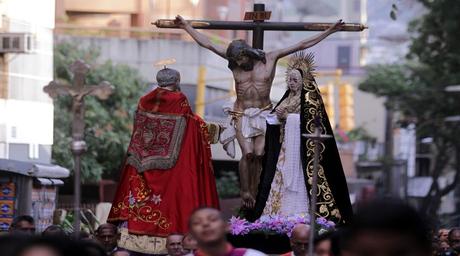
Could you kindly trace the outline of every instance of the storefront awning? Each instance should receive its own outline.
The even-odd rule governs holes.
[[[62,180],[58,179],[39,178],[36,178],[36,180],[40,185],[47,186],[60,186],[64,185],[64,182]]]
[[[63,167],[56,165],[37,163],[22,161],[7,159],[0,159],[0,171],[3,171],[15,173],[27,176],[35,177],[40,178],[67,178],[70,174],[69,170]]]

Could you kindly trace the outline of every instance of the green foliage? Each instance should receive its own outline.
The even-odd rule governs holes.
[[[235,172],[230,171],[227,171],[223,172],[221,177],[216,180],[217,191],[220,198],[231,198],[238,197],[240,191],[238,178]]]
[[[408,119],[415,121],[417,126],[417,134],[419,138],[432,137],[433,164],[429,174],[435,179],[429,193],[431,197],[426,197],[422,205],[422,210],[434,216],[439,206],[441,197],[449,192],[455,187],[460,175],[460,138],[458,134],[460,127],[459,123],[449,123],[444,120],[448,116],[460,114],[460,107],[459,94],[445,92],[445,86],[455,84],[460,84],[460,22],[458,22],[460,15],[460,1],[454,0],[419,0],[427,9],[427,13],[411,23],[409,32],[413,35],[409,53],[406,60],[406,64],[398,65],[382,65],[369,67],[367,77],[360,85],[360,89],[370,92],[378,96],[384,96],[387,100],[387,107],[400,112]],[[446,187],[441,189],[436,182],[452,161],[452,155],[456,155],[457,174],[452,182]]]
[[[454,189],[460,177],[460,139],[458,135],[460,130],[460,123],[447,123],[444,119],[448,116],[460,114],[460,107],[459,94],[446,92],[444,90],[447,85],[460,84],[460,22],[458,22],[460,13],[460,1],[452,0],[439,0],[435,1],[419,0],[427,8],[428,12],[418,20],[412,23],[410,29],[414,36],[410,48],[408,59],[419,64],[414,70],[412,77],[413,83],[423,88],[424,92],[419,95],[419,101],[412,102],[414,113],[419,121],[418,134],[422,137],[429,136],[433,138],[434,166],[429,172],[435,181],[439,178],[452,161],[452,156],[455,156],[455,161],[456,175],[445,188],[440,188],[437,182],[434,182],[429,192],[431,196],[424,199],[422,210],[435,215],[440,203],[441,197]]]
[[[387,98],[386,107],[391,108],[395,108],[400,105],[399,103],[403,101],[414,92],[415,88],[409,81],[409,67],[406,65],[376,65],[367,67],[367,77],[360,83],[359,88],[360,90],[372,93],[378,96],[382,96]]]
[[[365,128],[361,127],[357,127],[348,132],[347,135],[348,136],[350,141],[364,141],[372,143],[374,143],[376,142],[376,138],[372,136],[367,132]]]
[[[94,234],[95,230],[95,226],[97,226],[100,224],[95,215],[91,210],[85,209],[87,210],[81,210],[80,215],[81,216],[80,221],[81,221],[80,225],[81,229],[80,231],[83,231],[89,234]],[[59,226],[61,226],[66,233],[67,234],[72,234],[74,231],[74,211],[69,211],[71,212],[67,212]]]
[[[105,80],[111,83],[115,89],[109,99],[102,101],[93,96],[86,96],[85,101],[85,140],[87,144],[88,150],[82,159],[82,177],[85,182],[96,181],[105,176],[113,176],[118,170],[123,160],[126,148],[129,142],[132,130],[133,115],[140,96],[146,91],[146,83],[135,69],[125,65],[116,65],[108,61],[101,64],[97,62],[99,55],[98,49],[80,47],[75,43],[65,42],[56,45],[54,57],[55,71],[55,78],[70,84],[73,80],[69,67],[77,59],[82,59],[92,67],[85,83],[95,85]],[[53,162],[73,170],[73,159],[70,151],[71,133],[71,96],[59,96],[54,103],[54,129]]]

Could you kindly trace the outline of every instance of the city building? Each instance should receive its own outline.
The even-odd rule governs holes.
[[[30,214],[35,217],[39,228],[51,222],[55,205],[56,193],[56,187],[64,182],[54,178],[65,178],[69,176],[69,170],[62,167],[51,164],[51,149],[53,142],[53,106],[52,101],[43,91],[43,87],[53,79],[53,54],[54,0],[33,1],[29,0],[1,0],[0,5],[0,154],[0,186],[2,190],[0,229],[5,230],[14,216],[22,214]]]

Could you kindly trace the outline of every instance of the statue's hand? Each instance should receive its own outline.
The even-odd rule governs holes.
[[[279,119],[286,119],[287,112],[285,108],[276,108],[275,110],[276,114]]]
[[[338,20],[330,29],[332,32],[336,32],[341,30],[344,26],[345,24],[342,20],[343,19]]]
[[[175,21],[174,20],[175,24],[176,24],[181,28],[183,29],[183,27],[184,29],[187,24],[188,26],[188,23],[182,16],[178,15],[177,14]]]

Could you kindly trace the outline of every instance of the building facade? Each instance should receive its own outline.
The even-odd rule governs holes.
[[[51,157],[51,146],[53,142],[53,105],[51,99],[43,92],[42,88],[53,79],[53,48],[54,0],[35,1],[21,0],[7,0],[0,2],[0,35],[2,39],[0,59],[0,158],[45,163],[50,163]]]
[[[41,231],[53,222],[53,215],[57,199],[57,187],[64,183],[59,179],[69,177],[69,170],[51,164],[51,149],[53,142],[53,102],[43,91],[43,87],[53,79],[53,52],[54,40],[53,36],[54,22],[54,0],[1,0],[0,5],[0,156],[0,206],[2,210],[0,214],[0,232],[7,230],[13,218],[19,215],[30,215],[34,217],[37,230]]]

